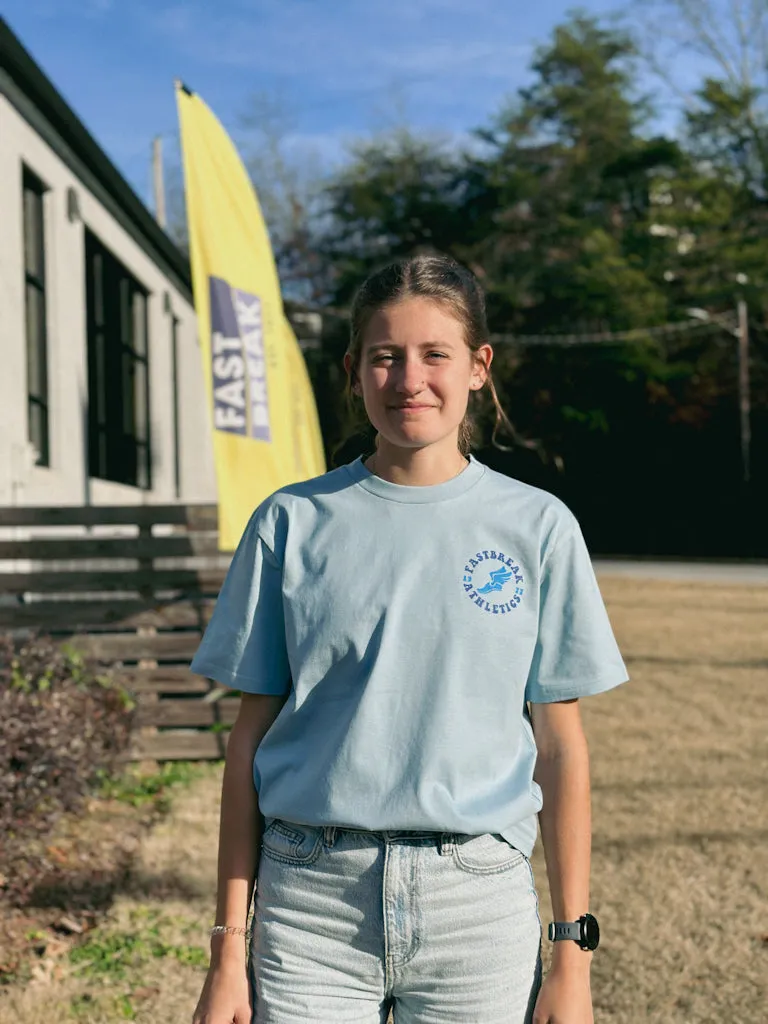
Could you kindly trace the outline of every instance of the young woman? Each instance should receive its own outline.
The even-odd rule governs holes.
[[[260,504],[244,533],[192,669],[244,693],[227,749],[220,824],[218,901],[209,973],[194,1017],[195,1024],[381,1024],[392,1007],[395,1024],[590,1024],[590,962],[598,931],[589,911],[590,811],[588,755],[577,698],[607,690],[627,679],[576,519],[556,497],[492,471],[470,455],[469,394],[487,387],[497,408],[482,293],[471,273],[443,256],[420,256],[394,264],[369,277],[355,298],[346,367],[350,392],[361,399],[376,434],[376,451],[313,480],[283,488]],[[530,862],[539,816],[556,925],[551,969],[541,984],[541,928]],[[243,939],[257,875],[250,954]]]

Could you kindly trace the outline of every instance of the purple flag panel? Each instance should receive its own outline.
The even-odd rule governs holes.
[[[231,288],[226,281],[211,276],[209,280],[210,290],[211,353],[213,380],[214,428],[246,437],[247,429],[245,383],[245,366],[242,344],[234,311]]]
[[[265,359],[264,352],[261,302],[257,297],[238,289],[233,289],[235,310],[245,353],[250,407],[250,434],[252,438],[270,442],[271,438]]]
[[[210,292],[211,348],[215,429],[266,441],[271,441],[261,310],[259,297],[231,287],[225,280],[211,276],[209,280]]]

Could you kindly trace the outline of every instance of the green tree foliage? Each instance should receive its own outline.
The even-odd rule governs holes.
[[[625,34],[599,27],[594,20],[578,16],[556,30],[553,41],[535,55],[532,84],[507,105],[491,128],[479,133],[483,152],[452,155],[403,133],[385,143],[365,146],[329,191],[332,231],[329,248],[337,274],[333,301],[343,305],[372,264],[430,246],[461,258],[479,273],[487,291],[491,329],[498,332],[549,333],[631,328],[665,321],[668,314],[667,290],[662,276],[648,274],[650,189],[656,169],[680,162],[676,145],[663,139],[644,139],[639,133],[648,116],[646,101],[632,94],[633,45]],[[496,375],[502,394],[514,397],[514,414],[520,428],[541,441],[544,454],[552,461],[564,460],[563,438],[608,432],[626,407],[628,390],[637,393],[636,404],[670,372],[658,352],[637,345],[620,350],[591,349],[588,356],[559,353],[547,371],[547,388],[534,384],[548,356],[498,357]],[[526,381],[523,394],[516,385]]]
[[[374,141],[359,144],[354,148],[351,161],[328,188],[326,193],[330,227],[325,237],[325,255],[332,262],[335,277],[331,299],[334,305],[345,305],[360,282],[377,264],[427,248],[456,253],[465,231],[461,221],[465,206],[460,169],[455,157],[432,141],[420,139],[403,128]]]
[[[497,344],[494,365],[495,384],[518,430],[536,449],[511,442],[509,453],[484,447],[480,455],[497,468],[550,488],[570,500],[595,545],[605,550],[734,553],[754,547],[747,517],[765,511],[768,476],[755,456],[756,474],[749,493],[741,487],[736,346],[731,332],[714,330],[661,335],[652,329],[664,323],[690,320],[691,307],[730,317],[739,293],[748,298],[752,315],[753,449],[759,453],[768,443],[768,396],[763,301],[768,251],[766,216],[768,140],[764,86],[752,76],[733,74],[733,60],[701,83],[677,139],[653,134],[651,101],[641,92],[638,45],[629,33],[576,12],[533,57],[530,83],[510,99],[463,151],[403,129],[361,143],[319,196],[312,230],[306,230],[292,272],[301,277],[303,252],[313,257],[312,292],[330,308],[344,310],[360,282],[375,266],[396,257],[426,250],[447,252],[473,268],[487,290],[490,331],[500,335],[588,335],[608,331],[639,331],[627,343],[549,347]],[[342,403],[345,319],[328,317],[323,347],[308,356],[329,454],[351,426]],[[706,0],[667,0],[701,29],[696,13]],[[490,435],[491,411],[479,413],[486,440]],[[341,460],[357,453],[346,446]]]

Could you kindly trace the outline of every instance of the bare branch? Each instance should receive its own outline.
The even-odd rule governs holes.
[[[731,0],[731,10],[739,47],[739,61],[741,81],[751,92],[752,84],[752,73],[750,55],[751,45],[743,8],[743,0]]]
[[[651,70],[672,88],[675,81],[675,59],[686,51],[704,58],[714,64],[729,88],[735,93],[748,93],[768,86],[768,3],[764,0],[704,0],[629,0],[631,16],[645,39],[641,52]],[[665,32],[659,33],[659,23],[663,19]],[[678,95],[685,94],[678,85],[674,90]]]
[[[751,14],[749,22],[749,37],[753,40],[756,51],[756,72],[763,75],[764,85],[768,79],[768,17],[766,17],[766,0],[751,0]]]
[[[671,5],[679,10],[691,31],[690,41],[691,47],[717,63],[730,83],[737,85],[739,81],[738,66],[738,53],[728,53],[728,43],[727,36],[710,0],[670,0]]]

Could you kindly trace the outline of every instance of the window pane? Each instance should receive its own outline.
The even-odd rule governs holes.
[[[132,291],[130,279],[123,273],[120,278],[120,341],[123,346],[132,346],[132,319],[131,296]]]
[[[142,488],[147,489],[151,486],[151,479],[149,459],[149,447],[145,444],[137,444],[137,485]]]
[[[104,322],[104,293],[103,270],[103,261],[100,253],[94,253],[92,262],[91,277],[93,285],[93,306],[92,315],[96,326],[103,326]]]
[[[145,294],[140,285],[120,262],[108,251],[94,235],[86,233],[86,258],[88,262],[88,323],[90,435],[99,474],[105,478],[135,486],[149,486],[148,444],[147,407],[148,388],[146,358],[147,343]]]
[[[102,430],[97,434],[98,454],[98,460],[97,462],[98,470],[96,475],[103,478],[108,479],[108,444],[106,432]]]
[[[140,292],[134,290],[133,297],[133,347],[135,352],[142,356],[146,354],[147,347],[146,342],[146,297]]]
[[[148,436],[147,417],[148,413],[147,404],[147,371],[146,364],[137,360],[134,365],[134,398],[135,420],[135,437],[142,442],[147,442]]]
[[[26,284],[26,320],[28,376],[28,393],[44,402],[47,400],[46,373],[46,350],[44,296],[34,285]]]
[[[135,402],[134,359],[129,351],[124,349],[122,359],[122,407],[123,411],[122,422],[123,433],[127,436],[135,436]]]
[[[24,232],[25,268],[28,273],[40,279],[43,277],[43,253],[42,249],[43,235],[42,212],[42,195],[32,190],[27,186],[24,190]]]
[[[95,332],[93,340],[94,372],[94,393],[90,397],[98,424],[103,427],[106,423],[107,417],[106,368],[106,340],[104,330]]]
[[[29,439],[37,451],[36,465],[48,466],[49,462],[48,443],[47,411],[44,406],[30,399],[28,407],[28,425]]]
[[[37,451],[36,465],[49,465],[48,440],[47,371],[44,263],[43,186],[25,168],[23,179],[23,233],[25,276],[25,317],[27,364],[28,438]]]

